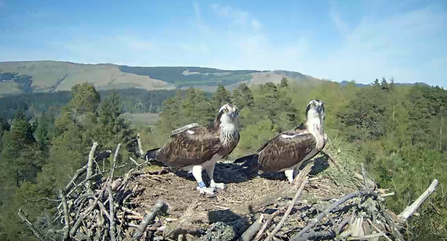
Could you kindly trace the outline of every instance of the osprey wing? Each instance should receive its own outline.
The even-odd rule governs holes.
[[[219,150],[221,146],[219,135],[206,127],[198,126],[176,134],[170,137],[169,141],[157,152],[157,160],[169,165],[179,168],[191,165],[199,165],[211,159]]]
[[[282,170],[282,169],[291,167],[299,163],[315,149],[316,145],[316,141],[313,135],[299,130],[294,131],[289,131],[281,133],[262,146],[258,151],[258,162],[262,167],[261,169],[266,172],[274,172]]]

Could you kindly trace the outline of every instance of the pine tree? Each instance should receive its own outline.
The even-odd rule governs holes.
[[[231,96],[230,92],[227,91],[223,85],[219,84],[217,88],[216,92],[213,93],[212,101],[213,105],[216,110],[219,110],[222,105],[226,103],[231,103]]]
[[[1,154],[0,165],[2,169],[2,182],[7,185],[14,185],[18,188],[23,181],[33,181],[37,175],[37,173],[42,166],[42,158],[37,149],[37,146],[34,139],[31,126],[26,119],[26,118],[22,111],[18,111],[13,121],[9,132],[5,135]]]
[[[233,104],[234,104],[241,110],[244,108],[252,108],[254,105],[254,100],[253,95],[250,89],[246,84],[240,84],[238,87],[233,90],[233,94],[231,99]]]

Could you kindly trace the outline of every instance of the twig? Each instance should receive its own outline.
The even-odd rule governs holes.
[[[278,232],[284,223],[288,216],[292,210],[301,193],[308,182],[308,177],[306,176],[302,182],[300,187],[296,193],[292,201],[284,215],[281,220],[276,226],[272,232],[270,233],[266,239],[266,241],[267,241],[271,240],[274,235]]]
[[[64,228],[64,235],[63,240],[69,240],[70,223],[68,209],[66,199],[64,194],[62,190],[60,190],[59,193],[60,197],[62,201],[64,216],[64,223],[65,221]]]
[[[401,213],[398,215],[399,221],[403,223],[407,221],[407,219],[413,215],[421,205],[435,190],[438,184],[438,180],[434,179],[431,184],[420,197],[416,200]]]
[[[157,201],[157,202],[151,210],[150,213],[146,214],[143,220],[138,227],[136,232],[132,238],[132,239],[137,240],[143,235],[146,229],[149,224],[155,217],[157,213],[161,210],[164,205],[164,202],[160,200]]]
[[[87,166],[87,172],[86,179],[90,179],[92,175],[93,169],[93,167],[94,153],[98,145],[98,143],[97,142],[93,142],[93,145],[89,154],[89,156]],[[91,181],[87,181],[86,184],[86,188],[88,192],[91,192]]]
[[[377,234],[373,234],[361,236],[356,236],[348,237],[347,240],[358,240],[371,239],[383,236],[387,236],[383,233],[375,233]]]
[[[377,197],[376,193],[370,190],[371,191],[359,191],[351,193],[347,195],[338,201],[334,203],[328,207],[314,219],[311,220],[308,225],[292,238],[291,241],[296,241],[305,233],[309,230],[316,224],[326,215],[328,214],[334,209],[338,206],[350,199],[355,197],[364,196],[372,196]]]
[[[75,172],[74,176],[72,178],[63,190],[64,193],[67,193],[72,187],[76,185],[75,182],[79,177],[81,175],[87,170],[87,164],[86,164]]]
[[[41,234],[40,233],[34,226],[26,217],[26,214],[21,210],[23,209],[19,209],[18,211],[18,215],[19,217],[22,221],[23,222],[27,224],[38,240],[43,241],[45,241],[45,239],[43,235]]]
[[[370,219],[367,219],[367,220],[370,224],[377,232],[381,233],[382,231],[375,226]],[[393,241],[386,235],[383,236],[389,241]]]
[[[110,222],[110,233],[111,241],[115,241],[116,239],[115,228],[114,213],[114,209],[113,194],[110,186],[111,185],[107,186],[108,196],[109,202]],[[118,150],[120,148],[117,148],[117,152]],[[118,147],[120,146],[119,144]]]
[[[131,157],[130,156],[130,160],[138,167],[140,164],[135,160]]]
[[[331,230],[329,231],[325,231],[311,232],[303,234],[299,239],[296,240],[301,241],[311,240],[316,238],[323,239],[331,239],[335,237],[336,236],[334,232]]]
[[[252,237],[256,234],[261,227],[264,219],[264,215],[262,213],[261,215],[258,220],[257,220],[242,234],[238,240],[241,241],[250,241]]]
[[[396,240],[404,241],[403,235],[400,233],[398,228],[396,224],[385,210],[385,209],[381,203],[378,203],[377,205],[382,215],[385,219],[386,223],[389,225],[393,235]]]
[[[76,234],[77,230],[80,226],[82,222],[83,219],[89,215],[91,211],[95,208],[97,204],[99,199],[96,199],[90,206],[90,207],[85,210],[80,216],[73,226],[70,231],[70,235],[73,236]]]
[[[141,214],[137,212],[132,210],[125,207],[121,207],[122,210],[128,213],[133,214],[133,215],[142,217],[142,216]]]
[[[264,233],[266,229],[270,226],[270,224],[273,220],[280,212],[281,211],[277,210],[266,219],[266,221],[255,237],[254,240],[256,241],[260,239]]]

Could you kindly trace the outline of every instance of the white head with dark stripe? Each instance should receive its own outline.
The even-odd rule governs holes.
[[[237,133],[237,127],[239,118],[239,114],[237,106],[230,104],[224,104],[220,109],[215,121],[215,126],[220,128],[221,132],[221,138],[223,142],[229,141],[228,140],[228,138],[234,137]]]
[[[239,118],[239,114],[237,106],[230,104],[224,104],[219,110],[216,120],[217,120],[221,123],[218,124],[229,124],[237,122],[238,118]]]
[[[324,120],[326,115],[325,111],[324,104],[321,100],[315,99],[313,100],[311,100],[307,106],[306,111],[306,116],[308,120],[313,119],[318,119],[322,121]]]

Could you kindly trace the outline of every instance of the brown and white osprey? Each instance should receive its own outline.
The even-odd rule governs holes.
[[[287,178],[291,184],[300,166],[303,162],[312,158],[320,151],[324,148],[327,138],[323,128],[323,122],[325,118],[325,111],[323,102],[319,100],[311,100],[306,109],[306,120],[299,126],[293,130],[282,132],[276,136],[259,148],[256,154],[243,157],[235,160],[235,163],[246,161],[246,165],[263,172],[280,172],[284,171]]]
[[[220,109],[214,121],[214,125],[209,126],[189,125],[184,128],[180,128],[173,132],[168,141],[163,147],[157,150],[150,150],[147,155],[169,166],[191,172],[198,183],[197,189],[202,194],[204,193],[213,194],[216,188],[224,189],[226,187],[224,183],[215,183],[213,175],[215,164],[218,160],[230,154],[238,144],[240,137],[238,130],[238,109],[235,105],[225,104]],[[202,179],[202,170],[205,169],[210,179],[210,187],[207,188]]]

